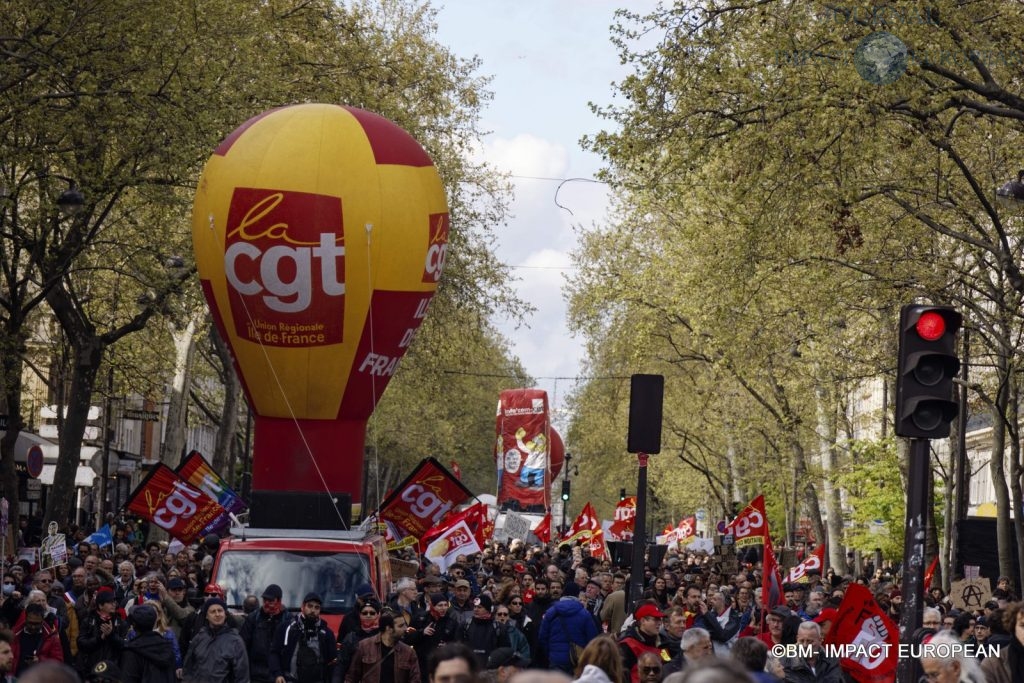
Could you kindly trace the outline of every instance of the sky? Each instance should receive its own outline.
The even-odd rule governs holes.
[[[493,100],[483,113],[481,129],[492,132],[484,138],[480,157],[499,170],[513,175],[514,198],[507,224],[496,229],[498,258],[514,270],[517,294],[537,310],[523,321],[493,320],[528,373],[537,379],[535,387],[547,390],[555,424],[563,431],[568,425],[561,407],[583,372],[584,340],[570,335],[562,291],[579,231],[607,222],[608,192],[603,184],[576,180],[559,185],[564,178],[593,179],[601,165],[599,157],[580,148],[580,139],[610,126],[591,112],[588,103],[620,103],[611,85],[628,74],[609,38],[615,9],[625,6],[643,13],[657,6],[652,0],[450,0],[438,3],[438,40],[459,57],[482,59],[479,75],[490,75]]]

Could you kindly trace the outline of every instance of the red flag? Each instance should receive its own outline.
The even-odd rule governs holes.
[[[379,520],[386,524],[389,537],[397,543],[408,537],[421,538],[428,530],[441,522],[444,517],[458,506],[472,497],[472,493],[434,458],[425,458],[413,471],[382,503],[378,515]]]
[[[930,564],[925,573],[923,585],[926,592],[930,590],[931,584],[938,564],[939,558],[937,555]]]
[[[610,559],[604,539],[604,531],[598,526],[591,536],[589,543],[589,549],[591,557],[606,559]]]
[[[858,683],[892,683],[895,679],[899,646],[898,629],[875,601],[869,589],[861,584],[851,584],[847,589],[843,600],[838,609],[838,614],[825,641],[827,644],[840,645],[856,644],[860,653],[857,658],[841,658],[840,663],[843,670]]]
[[[787,583],[805,583],[809,581],[808,572],[816,570],[821,571],[824,564],[824,554],[825,546],[821,544],[814,549],[813,553],[797,566],[792,568],[787,575],[785,581]]]
[[[682,519],[677,526],[678,532],[677,536],[679,541],[685,541],[696,536],[696,517],[695,515]]]
[[[634,531],[636,508],[636,496],[631,496],[625,498],[617,504],[615,512],[615,517],[612,524],[609,529],[614,536],[613,540],[627,541],[632,539]]]
[[[455,459],[452,459],[450,462],[451,471],[457,479],[461,481],[461,469],[459,465]]]
[[[143,480],[130,497],[126,507],[131,511],[163,528],[171,536],[187,544],[191,543],[219,516],[227,514],[224,508],[215,500],[197,488],[192,486],[166,465],[158,463]]]
[[[589,539],[594,535],[595,531],[600,531],[600,525],[595,512],[590,502],[588,502],[574,522],[564,537],[562,542],[571,544],[578,540]]]
[[[472,533],[478,545],[483,548],[489,535],[487,528],[489,523],[493,533],[493,523],[490,523],[486,505],[479,502],[462,511],[449,514],[437,525],[426,531],[419,539],[420,552],[424,552],[428,545],[445,532],[464,521]]]
[[[550,543],[551,537],[551,514],[547,513],[537,526],[532,532],[544,545]]]
[[[784,602],[781,577],[779,567],[770,537],[766,534],[763,539],[764,547],[762,568],[763,572],[762,583],[762,601],[766,613],[774,607]]]
[[[735,538],[735,548],[765,543],[768,531],[763,495],[759,495],[731,522],[726,526],[726,533],[732,533]]]

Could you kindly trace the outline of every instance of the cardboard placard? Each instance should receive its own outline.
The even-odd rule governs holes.
[[[950,595],[953,605],[956,609],[973,611],[980,610],[991,598],[990,583],[988,579],[980,577],[973,579],[965,579],[951,583]]]

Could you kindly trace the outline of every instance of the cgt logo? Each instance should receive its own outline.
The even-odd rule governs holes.
[[[435,526],[454,506],[451,500],[444,500],[431,491],[417,483],[409,486],[401,493],[401,500],[410,504],[409,509],[416,516],[422,519],[429,519]]]
[[[733,529],[735,537],[738,540],[753,535],[762,535],[764,527],[764,518],[758,510],[754,509],[750,509],[746,514],[737,519]]]
[[[236,188],[232,196],[226,227],[224,268],[236,331],[240,337],[277,346],[304,346],[340,343],[346,289],[344,233],[340,198],[301,192],[247,188]],[[300,334],[314,331],[315,336]]]
[[[199,491],[188,486],[183,482],[178,481],[173,484],[172,492],[165,498],[158,502],[155,506],[151,506],[152,520],[162,528],[169,531],[175,529],[181,524],[195,515],[198,510],[197,502],[204,495]]]
[[[429,240],[422,279],[423,283],[437,283],[440,279],[445,264],[449,232],[449,215],[446,213],[430,214]]]

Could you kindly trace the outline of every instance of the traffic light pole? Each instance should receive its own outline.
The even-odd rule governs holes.
[[[930,499],[928,486],[930,470],[930,440],[915,438],[909,441],[908,486],[906,513],[906,530],[904,550],[902,593],[903,602],[901,611],[899,643],[911,643],[913,634],[921,628],[924,599],[925,547],[926,537],[926,514]],[[919,676],[917,659],[910,657],[901,657],[898,662],[897,681],[917,681]]]
[[[638,475],[636,510],[634,522],[634,531],[632,543],[633,548],[629,589],[627,597],[627,605],[631,613],[643,594],[645,574],[644,570],[646,545],[646,515],[647,471],[648,455],[644,453],[638,453],[639,470]]]

